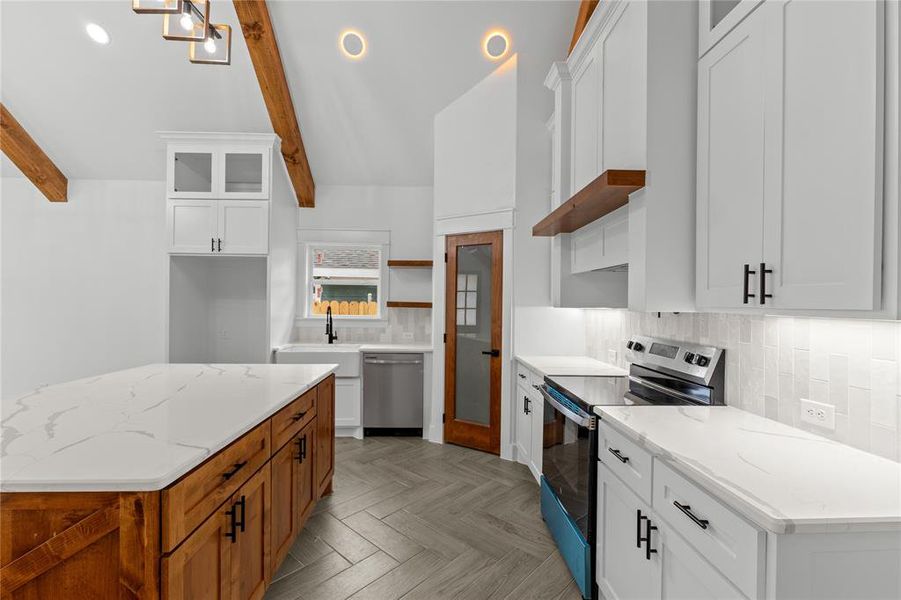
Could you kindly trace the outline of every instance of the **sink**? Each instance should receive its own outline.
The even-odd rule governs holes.
[[[324,344],[309,343],[307,344],[294,344],[282,347],[276,351],[276,363],[283,364],[339,364],[336,373],[336,377],[360,377],[361,366],[360,355],[361,344]]]

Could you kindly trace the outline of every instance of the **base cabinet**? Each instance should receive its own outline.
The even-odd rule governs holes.
[[[259,600],[320,497],[331,492],[334,463],[334,375],[327,379],[162,491],[140,492],[3,492],[0,496],[0,593],[3,598],[114,598],[186,600]],[[269,446],[270,437],[281,445]]]

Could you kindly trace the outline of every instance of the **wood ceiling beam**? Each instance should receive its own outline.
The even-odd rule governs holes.
[[[274,131],[281,139],[281,149],[300,207],[315,207],[315,185],[303,143],[290,91],[287,82],[268,8],[265,0],[232,0],[236,11]]]
[[[599,0],[581,0],[581,2],[575,24],[574,30],[569,48],[569,53],[571,53],[577,42],[581,34],[599,2]]]
[[[50,202],[67,202],[67,178],[56,166],[21,125],[12,115],[2,103],[0,103],[0,149],[44,195]]]

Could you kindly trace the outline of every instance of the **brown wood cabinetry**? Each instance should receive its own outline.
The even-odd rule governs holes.
[[[335,427],[334,406],[335,378],[333,374],[319,384],[317,403],[317,417],[315,463],[315,478],[318,488],[317,498],[331,493],[331,485],[334,468],[334,435]]]
[[[5,492],[0,495],[0,598],[94,598],[255,600],[262,598],[268,584],[321,495],[330,491],[334,464],[334,375],[330,377],[162,491],[138,492]],[[280,447],[271,442],[285,441]]]

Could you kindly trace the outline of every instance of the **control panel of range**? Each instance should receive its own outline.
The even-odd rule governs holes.
[[[716,365],[722,354],[722,350],[716,347],[693,344],[643,336],[633,336],[627,343],[627,357],[631,363],[662,367],[682,373],[704,378]]]

